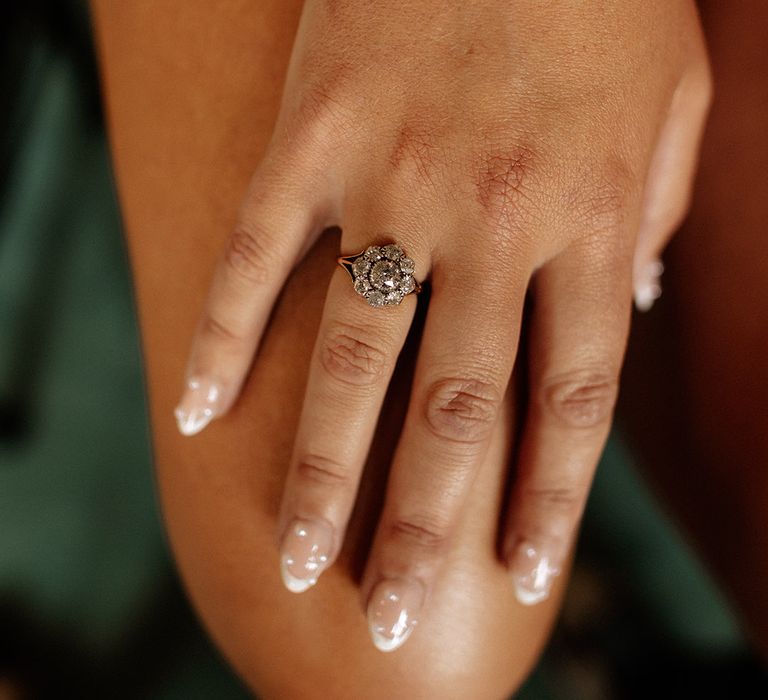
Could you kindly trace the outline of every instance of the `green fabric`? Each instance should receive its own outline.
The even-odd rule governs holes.
[[[0,226],[0,630],[0,678],[13,677],[35,697],[243,698],[248,696],[211,647],[190,612],[174,575],[160,525],[154,490],[135,316],[99,104],[87,16],[82,3],[16,6],[4,28],[2,87],[12,108],[3,114]],[[558,700],[598,697],[575,669],[585,660],[584,648],[591,645],[592,685],[608,682],[612,692],[632,686],[644,663],[662,658],[684,676],[683,690],[717,670],[717,681],[759,677],[742,638],[721,596],[633,471],[630,456],[615,436],[609,445],[589,505],[577,571],[598,578],[622,608],[596,606],[588,623],[575,631],[563,622],[540,666],[519,696],[527,700]]]
[[[33,7],[18,11],[4,30],[3,86],[13,98],[3,126],[3,195],[0,213],[0,574],[0,674],[15,677],[37,697],[76,697],[239,698],[248,697],[196,627],[175,580],[161,529],[154,492],[136,324],[94,74],[83,5],[72,5],[70,14]],[[67,18],[80,32],[63,36]]]
[[[648,607],[654,611],[660,629],[679,645],[702,652],[731,652],[741,646],[742,638],[725,600],[688,545],[656,503],[652,495],[631,466],[631,457],[615,434],[607,446],[602,465],[596,477],[586,524],[586,536],[600,544],[604,553],[627,572],[627,577],[638,596],[643,596]]]

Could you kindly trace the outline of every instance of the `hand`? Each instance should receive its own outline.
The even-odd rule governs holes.
[[[657,257],[686,210],[702,128],[710,99],[709,71],[694,5],[690,0],[560,1],[546,4],[521,0],[363,2],[308,0],[303,13],[273,139],[252,180],[215,276],[191,350],[187,389],[176,412],[181,431],[191,435],[228,410],[238,395],[274,302],[287,275],[325,227],[342,226],[342,254],[356,254],[372,244],[395,242],[415,261],[415,279],[431,283],[429,307],[407,415],[393,463],[383,511],[360,590],[374,642],[382,651],[397,648],[408,637],[436,582],[459,515],[503,400],[516,356],[524,296],[531,291],[529,401],[502,553],[521,603],[543,601],[573,542],[596,464],[608,433],[628,330],[633,291],[640,307],[656,296]],[[291,591],[306,591],[338,554],[387,385],[414,313],[417,296],[409,294],[398,304],[374,309],[356,292],[346,271],[336,268],[327,294],[279,518],[283,578]]]

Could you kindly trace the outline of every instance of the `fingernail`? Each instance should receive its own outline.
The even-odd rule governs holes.
[[[188,381],[186,389],[179,404],[174,411],[179,431],[184,435],[189,436],[197,434],[211,422],[217,415],[221,406],[222,393],[220,387],[217,383],[207,380],[194,378]]]
[[[281,546],[281,570],[283,581],[288,590],[295,593],[304,592],[316,583],[319,576],[327,565],[332,545],[333,535],[330,527],[321,522],[298,519],[294,519],[283,538]]]
[[[637,273],[635,282],[634,297],[636,308],[640,311],[647,311],[651,309],[655,301],[661,296],[662,290],[660,282],[660,278],[664,270],[663,263],[657,259],[649,263]]]
[[[424,601],[423,587],[418,582],[399,579],[384,579],[377,584],[370,597],[367,612],[369,629],[373,642],[378,649],[384,652],[390,652],[400,647],[408,638],[417,624],[417,618]]]
[[[510,572],[518,601],[525,605],[534,605],[547,599],[550,593],[554,577],[560,573],[560,569],[555,565],[550,556],[530,543],[522,542],[515,551],[510,562]]]

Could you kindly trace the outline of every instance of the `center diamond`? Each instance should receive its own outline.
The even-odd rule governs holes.
[[[395,289],[400,285],[402,278],[402,273],[398,263],[387,259],[383,259],[374,263],[370,272],[370,279],[372,286],[383,291]]]

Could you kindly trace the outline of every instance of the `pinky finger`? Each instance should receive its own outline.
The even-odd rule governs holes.
[[[194,335],[187,365],[184,393],[175,411],[179,431],[187,436],[197,434],[213,419],[225,413],[238,396],[277,296],[288,274],[306,248],[310,233],[320,229],[318,207],[312,207],[312,183],[287,175],[291,169],[283,165],[279,170],[265,160],[251,181],[235,225],[228,238],[216,267],[205,305]]]
[[[666,121],[661,130],[647,175],[641,224],[638,232],[633,272],[635,305],[639,311],[648,311],[661,293],[660,277],[664,267],[659,258],[669,239],[681,224],[689,207],[700,145],[712,97],[712,86],[707,63],[704,59],[698,66],[696,72],[691,72],[684,77],[675,91]]]
[[[530,399],[510,506],[504,550],[518,601],[529,606],[548,597],[555,576],[562,570],[577,531],[594,472],[609,431],[628,328],[630,309],[630,263],[627,254],[621,264],[594,261],[580,252],[567,251],[540,270],[534,282],[535,305],[531,331]]]

